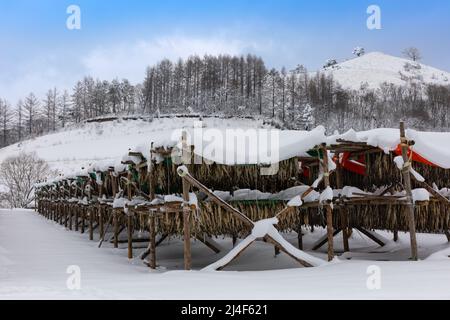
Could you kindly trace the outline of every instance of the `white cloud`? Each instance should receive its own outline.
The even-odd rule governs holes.
[[[250,42],[236,39],[220,34],[214,37],[167,36],[148,40],[142,40],[119,44],[115,43],[98,46],[84,53],[82,49],[72,48],[68,51],[64,50],[41,52],[25,58],[17,59],[13,63],[8,65],[4,60],[1,68],[6,68],[6,72],[0,73],[0,97],[5,98],[13,104],[33,91],[39,98],[43,98],[47,91],[56,86],[60,91],[72,88],[78,80],[87,75],[106,80],[127,78],[133,83],[143,82],[146,67],[154,64],[165,58],[175,61],[179,58],[185,59],[194,54],[201,55],[208,54],[215,55],[222,54],[239,55],[239,54],[268,52],[273,50],[273,44],[269,41]]]
[[[126,78],[133,82],[142,81],[145,73],[145,68],[158,62],[165,58],[175,61],[179,58],[186,58],[195,54],[199,55],[210,54],[214,55],[223,54],[240,54],[256,48],[256,44],[253,43],[249,45],[239,40],[231,40],[223,38],[194,38],[179,36],[169,36],[147,41],[142,40],[131,44],[123,44],[104,47],[98,47],[81,60],[89,75],[103,79]]]
[[[19,99],[22,99],[32,92],[42,99],[46,92],[53,87],[57,87],[60,91],[71,88],[80,76],[79,70],[75,64],[65,62],[65,57],[50,56],[42,57],[34,57],[27,61],[16,60],[5,75],[0,75],[0,97],[7,99],[11,104],[15,105]]]

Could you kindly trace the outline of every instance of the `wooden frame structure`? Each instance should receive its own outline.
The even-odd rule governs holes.
[[[151,147],[150,154],[147,158],[140,152],[130,151],[121,168],[111,167],[93,170],[68,178],[62,178],[50,183],[39,184],[36,189],[37,209],[40,214],[63,225],[69,230],[88,232],[90,240],[94,240],[96,230],[98,234],[99,248],[106,241],[110,241],[116,249],[123,240],[123,232],[126,237],[128,259],[134,258],[133,242],[148,242],[148,247],[140,257],[153,269],[157,267],[156,247],[169,236],[180,236],[184,242],[184,267],[187,271],[192,267],[191,238],[198,239],[216,253],[222,249],[212,240],[212,236],[228,235],[233,237],[233,244],[238,236],[245,239],[219,263],[213,265],[212,269],[222,269],[233,260],[255,240],[262,240],[271,244],[276,248],[276,252],[283,251],[304,266],[320,265],[320,262],[310,257],[303,259],[301,227],[305,225],[326,227],[327,235],[313,246],[315,250],[326,244],[328,260],[334,259],[333,237],[342,231],[344,251],[349,251],[349,235],[354,227],[382,247],[385,242],[372,230],[381,229],[394,231],[394,239],[398,231],[409,231],[411,236],[411,258],[417,261],[416,227],[419,231],[443,233],[450,242],[450,226],[449,201],[425,182],[411,180],[411,161],[407,150],[414,142],[406,139],[402,122],[400,139],[404,164],[400,172],[403,179],[372,193],[364,192],[350,197],[341,193],[325,200],[317,199],[306,201],[309,195],[333,186],[341,191],[347,183],[348,175],[338,159],[343,152],[355,157],[379,154],[381,150],[363,143],[340,140],[335,144],[317,146],[312,150],[315,156],[291,159],[297,171],[303,165],[308,167],[310,175],[299,181],[300,171],[296,175],[294,185],[303,185],[307,188],[299,195],[301,204],[297,206],[288,206],[286,200],[271,201],[270,208],[263,212],[259,201],[226,202],[211,190],[212,186],[200,181],[196,176],[207,176],[222,168],[216,164],[209,166],[191,164],[195,154],[192,146],[188,146],[184,135],[181,156],[182,167],[168,161],[174,150]],[[299,233],[299,249],[294,248],[272,232],[249,238],[257,222],[274,218],[280,231],[295,230]],[[414,203],[412,197],[412,183],[421,184],[432,196],[429,201]],[[430,207],[441,212],[441,220],[423,223],[415,217],[429,216]],[[267,184],[287,187],[286,182],[279,182],[292,172],[284,170],[278,177],[267,178]],[[146,231],[149,236],[144,239],[135,237],[135,230]],[[335,168],[330,169],[329,153],[333,154],[337,164]],[[319,178],[312,184],[312,172],[316,172]],[[256,168],[245,167],[251,177]],[[327,212],[324,217],[317,215],[318,210]],[[155,155],[166,159],[157,163]],[[406,195],[398,195],[399,191],[404,191]],[[111,238],[105,239],[109,233]]]

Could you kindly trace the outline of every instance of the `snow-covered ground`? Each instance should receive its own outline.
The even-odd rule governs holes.
[[[52,168],[63,173],[78,171],[83,167],[102,160],[106,161],[120,159],[126,154],[129,149],[144,144],[148,144],[157,137],[160,142],[164,137],[170,143],[172,131],[188,127],[192,127],[199,118],[184,118],[174,117],[156,119],[152,121],[136,120],[117,120],[109,122],[95,123],[86,123],[77,127],[62,129],[58,132],[22,142],[0,149],[0,164],[8,157],[15,155],[21,152],[36,152],[39,157],[47,161]],[[214,118],[204,118],[202,124],[208,128],[216,128],[220,129],[229,128],[258,128],[265,127],[262,120],[257,120],[241,118],[226,119]]]
[[[88,241],[88,235],[66,230],[61,226],[45,219],[32,211],[16,210],[2,210],[0,214],[0,299],[207,299],[425,299],[450,299],[450,246],[443,235],[418,235],[420,262],[408,262],[408,234],[401,234],[399,243],[390,243],[384,248],[379,248],[355,231],[350,242],[352,252],[340,256],[338,261],[314,268],[303,268],[284,254],[274,257],[273,248],[263,243],[256,243],[224,271],[217,272],[195,271],[183,272],[182,243],[179,239],[171,239],[160,246],[157,253],[158,264],[166,267],[153,272],[143,265],[139,257],[128,261],[124,244],[122,249],[113,249],[108,242],[99,250],[96,241]],[[227,249],[220,254],[215,254],[199,242],[193,242],[193,268],[197,270],[222,257],[231,247],[231,239],[219,239],[220,244]],[[81,273],[81,290],[69,290],[66,284],[68,277],[67,268],[74,265],[79,266]],[[307,250],[323,234],[324,230],[316,230],[313,234],[305,230],[304,244]],[[368,283],[380,271],[380,289],[368,289]],[[291,243],[295,243],[296,234],[284,235]],[[338,236],[335,241],[336,251],[343,250]],[[318,257],[325,258],[325,247],[322,252],[311,253]],[[135,249],[135,257],[144,249]],[[143,248],[147,245],[143,243],[139,245]]]
[[[422,83],[442,85],[450,85],[450,73],[419,63],[385,54],[380,52],[372,52],[359,57],[345,61],[321,71],[327,74],[332,74],[335,80],[340,83],[343,87],[356,90],[360,89],[361,85],[367,83],[369,88],[376,89],[384,82],[399,85],[405,85],[411,79],[416,82]]]

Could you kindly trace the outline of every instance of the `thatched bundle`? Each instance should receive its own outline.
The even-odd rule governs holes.
[[[380,152],[373,152],[365,154],[366,170],[366,175],[360,175],[346,170],[342,170],[342,180],[344,185],[354,186],[364,190],[372,190],[374,186],[386,186],[396,182],[401,182],[401,173],[395,164],[394,159],[396,156],[394,153],[386,154],[380,150]],[[413,168],[424,177],[429,184],[436,183],[440,188],[450,186],[450,170],[443,169],[439,167],[435,167],[418,162],[413,162]],[[335,185],[335,175],[331,175],[331,179],[332,185]],[[413,188],[420,187],[413,179]]]
[[[335,229],[342,228],[342,214],[347,213],[349,220],[349,227],[359,227],[372,230],[409,231],[407,212],[404,205],[398,204],[386,205],[362,204],[346,206],[344,211],[340,206],[333,211],[333,224]],[[250,232],[249,228],[244,226],[241,221],[211,202],[201,203],[201,208],[191,220],[191,229],[194,234],[202,235],[206,234],[212,236],[226,235],[244,237]],[[434,233],[442,233],[450,228],[450,207],[436,200],[415,207],[416,228],[417,232]],[[294,208],[288,213],[282,216],[277,227],[282,232],[296,231],[301,226],[326,227],[325,209],[320,207],[309,207],[307,208]],[[285,201],[244,201],[233,203],[234,206],[254,221],[270,218],[285,207]],[[174,235],[183,235],[183,218],[181,214],[168,213],[159,218],[157,224],[158,232]]]
[[[346,208],[348,214],[350,227],[360,227],[368,229],[409,231],[408,220],[408,213],[405,206],[400,204],[386,205],[365,204],[363,205],[353,205]],[[415,206],[415,211],[416,231],[427,233],[441,233],[450,229],[450,206],[436,200],[424,204]],[[341,217],[338,213],[334,215],[336,225],[339,226],[341,222]]]
[[[303,177],[300,172],[297,158],[293,158],[279,163],[279,169],[277,173],[271,176],[261,175],[261,165],[237,165],[233,166],[213,163],[209,164],[204,163],[190,166],[191,173],[194,177],[205,185],[214,190],[231,191],[238,189],[251,189],[266,192],[275,193],[303,183],[309,183],[309,179]],[[181,180],[176,172],[177,165],[173,164],[169,158],[155,166],[156,192],[164,194],[182,193],[182,185]]]

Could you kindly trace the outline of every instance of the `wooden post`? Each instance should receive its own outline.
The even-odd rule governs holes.
[[[185,270],[191,270],[191,249],[190,238],[191,234],[190,229],[190,217],[191,209],[189,205],[189,197],[190,185],[188,181],[184,178],[182,178],[183,198],[184,203],[183,204],[183,217],[184,239],[184,264]],[[191,161],[190,160],[190,156],[187,152],[187,133],[183,130],[182,139],[182,150],[183,154],[182,156],[183,160]],[[184,164],[187,161],[183,161]]]
[[[333,238],[333,234],[334,232],[333,227],[332,212],[332,208],[330,204],[325,204],[326,210],[327,233],[328,249],[328,261],[332,261],[334,257]],[[322,149],[321,147],[323,157],[322,161],[322,165],[324,178],[324,182],[325,188],[328,188],[330,185],[328,161],[328,152],[325,145],[322,145]]]
[[[149,245],[148,249],[149,259],[149,267],[152,269],[156,269],[156,219],[153,211],[149,211]],[[155,185],[154,176],[155,163],[153,159],[153,142],[151,143],[150,158],[148,164],[148,177],[149,197],[150,201],[155,200]]]
[[[277,256],[280,254],[280,248],[278,246],[274,245],[274,255]]]
[[[133,211],[130,209],[128,209],[127,216],[127,225],[128,245],[128,259],[132,259],[133,257],[133,249],[132,245],[133,239]],[[132,196],[132,191],[131,187],[132,175],[131,171],[128,171],[127,178],[127,197],[129,201],[131,200]]]
[[[112,211],[113,216],[113,220],[114,236],[114,248],[118,248],[118,240],[119,230],[118,217],[118,213],[117,209],[113,209],[113,213]]]
[[[127,221],[128,247],[128,259],[132,259],[133,257],[133,250],[132,246],[133,238],[133,219],[131,209],[129,209],[129,211],[127,214]]]
[[[68,220],[69,224],[69,230],[72,230],[72,212],[73,208],[72,204],[69,203],[68,205],[68,209],[69,221]]]
[[[445,231],[446,239],[447,237],[448,242],[450,242],[450,233],[447,229],[447,231]]]
[[[94,216],[94,212],[93,208],[88,207],[87,211],[89,215],[89,240],[93,241],[93,234],[94,230],[93,228]]]
[[[148,169],[147,167],[148,173],[148,180],[149,194],[149,198],[150,200],[154,200],[155,198],[155,190],[154,173],[155,163],[153,159],[153,142],[151,143],[150,158],[148,162]]]
[[[98,208],[99,231],[101,237],[102,234],[103,236],[104,230],[104,225],[103,208],[101,204],[100,204]]]
[[[298,248],[301,250],[303,250],[303,236],[301,224],[300,222],[297,230],[298,236]]]
[[[59,202],[58,205],[59,218],[59,222],[62,226],[64,217],[63,212],[63,206],[62,202]],[[61,197],[59,200],[60,201],[62,201]]]
[[[394,242],[397,242],[399,238],[398,235],[398,230],[395,228],[393,232],[393,238]]]
[[[75,215],[75,231],[78,231],[79,229],[79,205],[74,205]]]
[[[346,252],[350,251],[349,244],[349,230],[348,212],[345,206],[344,206],[340,208],[340,212],[342,224],[341,225],[343,238],[343,242],[344,252]],[[336,156],[338,160],[337,162],[336,173],[336,182],[337,188],[342,190],[343,186],[342,175],[342,168],[341,164],[339,160],[340,154],[338,153],[337,152]]]
[[[68,205],[66,204],[63,205],[64,219],[64,225],[66,229],[68,226]]]
[[[84,234],[85,230],[85,222],[86,218],[85,209],[84,205],[81,205],[81,233]]]
[[[149,248],[149,267],[152,269],[156,269],[156,232],[155,227],[156,229],[155,222],[155,216],[151,213],[150,212],[149,221],[149,235],[150,239]]]
[[[411,178],[410,173],[411,163],[408,156],[408,151],[409,147],[408,142],[406,138],[404,122],[400,122],[400,136],[402,155],[404,163],[404,166],[402,170],[403,181],[406,193],[406,197],[407,201],[406,208],[408,216],[408,220],[410,236],[411,250],[411,259],[417,262],[418,258],[417,240],[416,239],[414,203],[413,202],[411,184]]]

